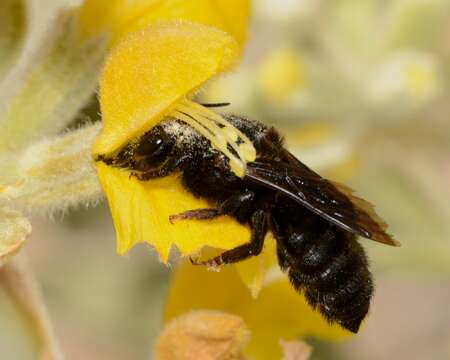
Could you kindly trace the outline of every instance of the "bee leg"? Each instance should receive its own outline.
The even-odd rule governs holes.
[[[174,172],[186,158],[186,157],[178,154],[174,154],[164,163],[158,168],[148,170],[144,172],[131,172],[129,178],[134,177],[141,181],[147,181],[151,179],[159,178],[167,176]]]
[[[203,103],[199,104],[201,105],[208,108],[222,107],[231,105],[231,103],[229,102],[222,102],[220,103]]]
[[[206,220],[214,218],[219,216],[224,215],[230,214],[243,207],[250,203],[254,198],[254,193],[250,191],[246,191],[244,192],[230,197],[226,200],[217,208],[209,208],[190,210],[182,213],[169,216],[169,221],[172,223],[177,220],[185,220],[189,219]]]
[[[198,209],[186,211],[182,213],[174,215],[169,215],[169,220],[172,225],[174,221],[181,220],[191,220],[189,219],[206,220],[211,219],[221,215],[219,209],[209,208],[206,208],[202,209]]]
[[[253,256],[259,255],[263,247],[265,237],[267,233],[267,214],[262,210],[257,210],[252,216],[252,222],[251,226],[252,232],[252,236],[250,242],[244,244],[227,251],[216,257],[205,261],[196,261],[191,258],[191,263],[194,265],[204,265],[210,267],[215,268],[223,264],[229,264],[239,262]]]

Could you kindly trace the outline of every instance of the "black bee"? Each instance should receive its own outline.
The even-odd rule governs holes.
[[[267,232],[271,231],[276,239],[279,265],[287,273],[292,284],[299,292],[303,292],[310,305],[318,310],[329,322],[336,322],[355,334],[368,311],[373,291],[373,283],[365,252],[356,239],[360,236],[390,245],[399,245],[386,232],[386,226],[376,215],[369,203],[352,195],[348,188],[325,179],[307,167],[284,148],[282,139],[276,130],[259,122],[229,114],[222,116],[251,140],[257,152],[256,161],[247,163],[245,176],[241,179],[230,170],[229,159],[213,147],[209,141],[184,122],[174,118],[167,118],[135,141],[129,143],[113,156],[96,158],[109,165],[129,169],[132,175],[143,181],[166,176],[175,172],[181,173],[181,180],[185,188],[197,197],[208,199],[212,208],[196,209],[170,216],[170,221],[189,219],[202,219],[206,220],[225,215],[234,217],[237,221],[250,227],[252,232],[250,241],[209,260],[193,263],[210,266],[234,263],[257,255],[261,252]]]

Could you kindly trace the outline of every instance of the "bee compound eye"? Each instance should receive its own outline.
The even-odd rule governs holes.
[[[143,156],[149,158],[155,158],[163,154],[167,148],[169,142],[166,134],[162,131],[158,129],[154,129],[148,133],[143,136],[140,140],[135,150],[135,154],[139,156]]]

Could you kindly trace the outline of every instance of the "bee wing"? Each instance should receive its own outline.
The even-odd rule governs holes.
[[[291,154],[287,153],[284,161],[276,161],[268,159],[263,159],[253,162],[247,163],[246,178],[251,181],[280,192],[289,197],[318,215],[340,227],[345,230],[375,241],[394,246],[401,245],[386,232],[387,224],[375,213],[373,205],[364,200],[353,195],[353,191],[344,185],[339,184],[326,180],[302,163]]]

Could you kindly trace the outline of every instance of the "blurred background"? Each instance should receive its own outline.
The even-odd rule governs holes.
[[[360,334],[348,342],[333,344],[307,339],[314,347],[313,359],[450,359],[450,0],[254,0],[252,27],[244,62],[237,70],[218,79],[201,94],[201,101],[231,102],[230,110],[274,125],[285,135],[288,146],[301,160],[327,177],[351,185],[359,195],[376,204],[378,213],[389,223],[391,233],[402,243],[402,248],[392,248],[361,239],[370,257],[377,286],[370,317]],[[158,334],[162,308],[171,270],[159,264],[153,250],[146,246],[138,246],[126,257],[116,256],[114,228],[105,203],[95,208],[70,212],[52,221],[41,218],[33,218],[33,233],[26,250],[42,287],[56,331],[68,359],[149,359],[151,340]],[[0,349],[22,354],[17,358],[30,359],[24,334],[13,307],[4,295],[0,297]],[[77,121],[98,118],[98,103],[93,99]]]

